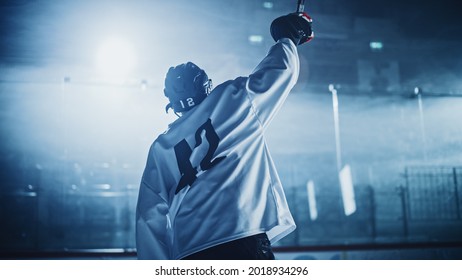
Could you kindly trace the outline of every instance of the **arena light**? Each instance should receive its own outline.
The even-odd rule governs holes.
[[[129,42],[124,40],[120,38],[112,37],[107,39],[102,42],[97,51],[96,58],[96,65],[99,72],[104,78],[113,79],[127,79],[129,74],[134,70],[136,62],[136,57],[133,46]]]
[[[266,9],[272,9],[274,7],[274,3],[270,1],[267,1],[263,2],[263,7]]]
[[[259,45],[263,43],[263,39],[264,40],[262,35],[250,35],[248,38],[249,43],[253,45]]]
[[[378,41],[373,41],[369,43],[370,49],[373,51],[381,51],[383,48],[384,47],[382,42]]]

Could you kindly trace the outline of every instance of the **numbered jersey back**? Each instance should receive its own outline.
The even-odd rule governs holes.
[[[215,88],[201,104],[191,109],[169,126],[168,130],[156,139],[151,148],[141,187],[148,190],[155,198],[151,198],[156,204],[149,208],[149,197],[140,196],[139,204],[146,208],[139,212],[150,213],[160,211],[160,215],[148,215],[143,222],[152,228],[146,233],[155,232],[165,237],[146,237],[146,240],[161,240],[162,244],[168,243],[172,250],[169,254],[174,258],[181,258],[212,246],[259,233],[266,232],[271,242],[275,242],[289,233],[295,228],[279,178],[265,142],[264,132],[267,124],[282,103],[295,81],[298,67],[295,47],[289,40],[280,42],[269,52],[268,56],[250,77],[246,78],[241,77],[224,83]],[[162,221],[163,214],[167,221]]]

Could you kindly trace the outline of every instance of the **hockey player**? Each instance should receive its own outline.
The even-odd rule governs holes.
[[[137,207],[136,224],[137,253],[139,259],[275,259],[270,245],[295,230],[295,224],[288,207],[282,186],[265,141],[265,130],[295,84],[299,73],[299,61],[297,46],[308,42],[313,36],[310,17],[304,13],[294,13],[277,18],[272,22],[270,30],[275,43],[266,56],[248,77],[240,77],[223,83],[211,91],[211,81],[202,69],[190,62],[170,68],[166,76],[164,93],[169,100],[166,110],[172,109],[180,117],[170,124],[168,130],[159,136],[151,146],[141,183]]]

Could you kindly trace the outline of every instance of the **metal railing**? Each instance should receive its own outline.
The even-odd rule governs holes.
[[[316,199],[320,214],[316,220],[310,220],[307,192],[303,186],[288,188],[287,197],[295,219],[298,225],[298,230],[289,239],[282,242],[282,246],[303,246],[315,244],[336,244],[398,242],[424,242],[428,240],[440,242],[462,241],[461,198],[462,167],[433,167],[408,167],[404,169],[402,184],[398,185],[383,186],[379,188],[372,186],[355,186],[355,194],[357,206],[356,212],[350,216],[344,216],[342,212],[342,203],[340,194],[319,195]]]
[[[458,184],[462,175],[462,168],[450,167],[407,167],[404,172],[406,197],[408,202],[406,209],[409,220],[413,220],[417,221],[422,220],[461,220],[461,211],[460,188]]]

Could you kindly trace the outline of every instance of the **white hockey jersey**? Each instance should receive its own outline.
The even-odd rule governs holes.
[[[265,141],[264,132],[274,115],[279,109],[297,80],[299,72],[299,60],[296,45],[288,39],[281,39],[275,44],[249,77],[240,77],[217,86],[203,102],[186,113],[170,125],[168,130],[157,138],[151,146],[141,183],[137,207],[136,227],[137,251],[139,259],[178,259],[216,245],[259,233],[266,232],[272,244],[295,229],[295,223],[289,210],[282,186]]]

